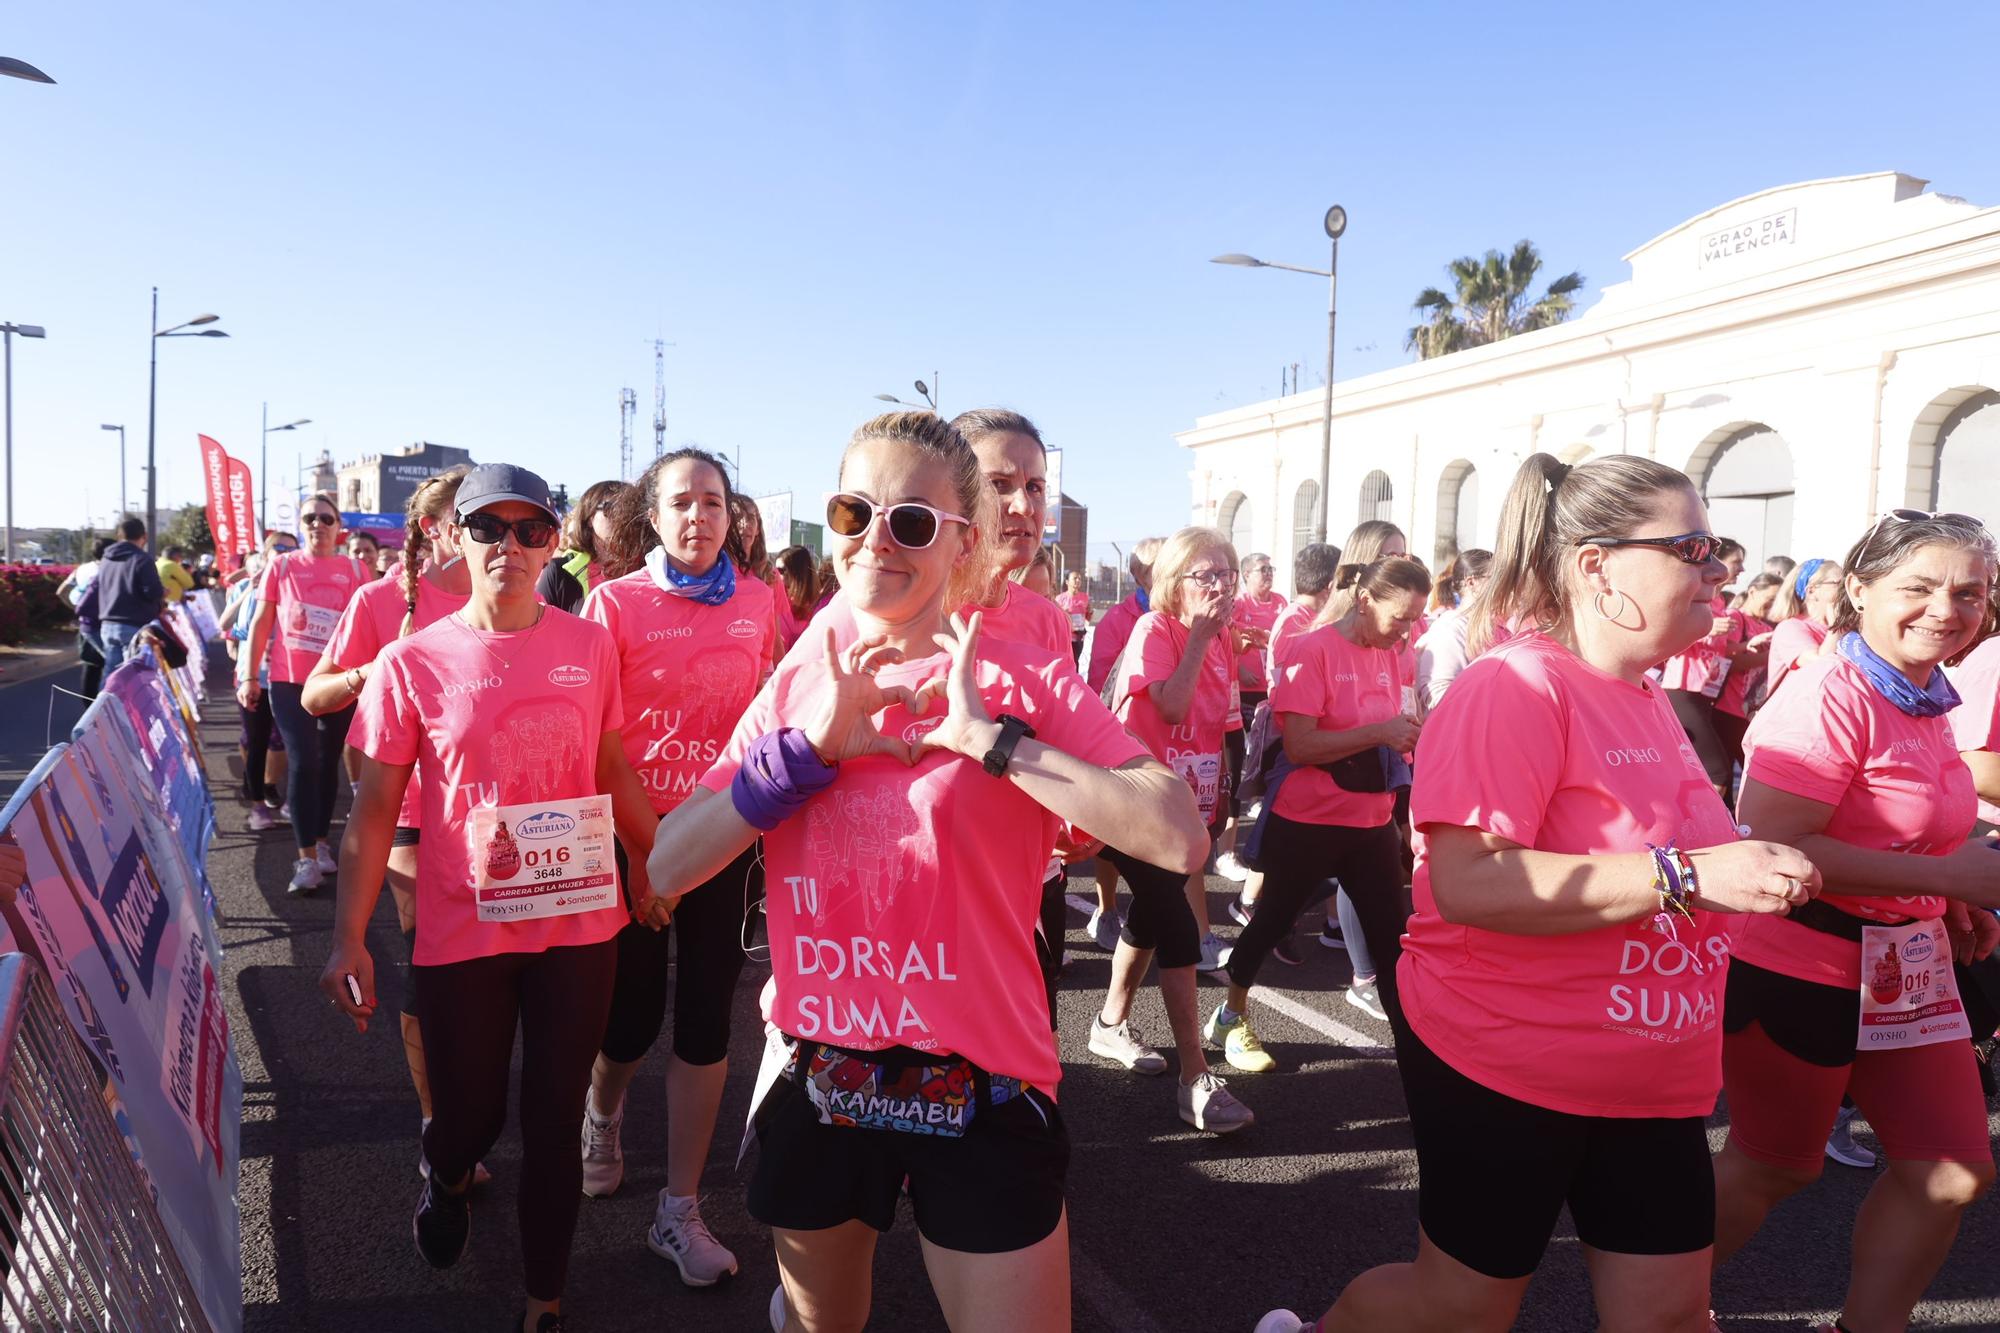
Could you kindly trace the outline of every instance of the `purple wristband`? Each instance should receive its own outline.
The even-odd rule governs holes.
[[[813,796],[833,782],[839,767],[823,763],[799,729],[785,728],[760,736],[750,743],[730,789],[735,810],[752,826],[767,832],[775,828]]]

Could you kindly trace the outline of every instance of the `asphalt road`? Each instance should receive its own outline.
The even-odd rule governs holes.
[[[1085,941],[1075,913],[1060,1003],[1065,1075],[1060,1095],[1075,1150],[1069,1179],[1075,1322],[1079,1330],[1247,1332],[1275,1304],[1317,1314],[1361,1270],[1414,1252],[1416,1171],[1386,1029],[1345,1003],[1346,956],[1309,945],[1303,967],[1270,967],[1276,991],[1259,1026],[1281,1069],[1232,1079],[1260,1123],[1227,1139],[1193,1133],[1176,1118],[1172,1080],[1136,1076],[1088,1056],[1081,1039],[1109,973],[1109,958]],[[225,919],[226,991],[245,1082],[241,1190],[246,1328],[250,1330],[501,1330],[519,1308],[518,1243],[513,1197],[520,1147],[512,1125],[489,1159],[496,1178],[476,1194],[471,1251],[455,1270],[436,1274],[412,1250],[408,1218],[415,1199],[418,1117],[393,1021],[358,1037],[316,992],[332,909],[330,894],[289,901],[287,830],[248,835],[232,788],[237,726],[227,705],[212,710],[203,741],[222,799],[210,871]],[[743,1262],[740,1275],[710,1290],[690,1290],[643,1243],[656,1191],[664,1186],[662,1051],[658,1047],[635,1086],[626,1122],[627,1182],[615,1198],[583,1201],[566,1304],[574,1328],[594,1330],[761,1330],[776,1271],[767,1236],[745,1214],[733,1160],[760,1045],[753,998],[765,975],[753,964],[739,986],[732,1068],[704,1214]],[[1850,1221],[1874,1173],[1832,1166],[1820,1184],[1778,1211],[1755,1243],[1719,1276],[1713,1297],[1729,1330],[1792,1328],[1836,1308],[1844,1286]],[[2000,1330],[2000,1201],[1975,1208],[1917,1320],[1920,1327]],[[877,1251],[872,1330],[941,1329],[906,1210]],[[1590,1330],[1595,1324],[1579,1249],[1567,1230],[1554,1241],[1517,1326],[1533,1330]],[[44,684],[0,687],[0,759],[31,720],[40,728]],[[386,894],[371,938],[377,959],[395,957],[400,946]],[[1137,1011],[1141,1030],[1165,1045],[1168,1024],[1151,988]],[[1227,937],[1227,881],[1210,880],[1212,913]],[[1204,981],[1204,1006],[1221,993]]]

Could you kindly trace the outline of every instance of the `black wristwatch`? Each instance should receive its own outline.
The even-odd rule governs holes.
[[[1023,720],[1010,714],[1001,714],[997,720],[1001,730],[992,748],[983,756],[982,765],[986,773],[997,778],[1004,775],[1009,764],[1014,750],[1022,738],[1033,738],[1036,734],[1033,728]]]

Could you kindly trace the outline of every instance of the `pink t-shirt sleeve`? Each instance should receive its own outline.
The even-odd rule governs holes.
[[[1041,673],[1051,698],[1047,713],[1038,729],[1038,737],[1073,758],[1106,768],[1115,768],[1147,755],[1146,749],[1126,731],[1082,678],[1058,661]]]
[[[364,754],[388,765],[414,765],[418,756],[418,740],[423,724],[416,711],[414,695],[400,661],[393,652],[376,661],[357,703],[346,743]]]
[[[1950,680],[1962,699],[1961,705],[1947,714],[1955,741],[1960,751],[2000,751],[2000,709],[2000,635],[1984,641],[1957,669],[1950,672]]]
[[[1132,633],[1139,650],[1133,651],[1129,645],[1119,664],[1120,676],[1116,696],[1123,697],[1142,693],[1151,685],[1168,679],[1179,666],[1180,654],[1164,617],[1148,615],[1142,618]]]
[[[383,645],[372,608],[372,599],[364,595],[356,595],[346,606],[323,655],[324,659],[338,669],[344,670],[373,662],[380,653]]]
[[[1535,658],[1523,654],[1506,657],[1482,672],[1473,689],[1453,689],[1448,707],[1438,709],[1425,724],[1414,762],[1424,779],[1412,787],[1411,815],[1413,827],[1448,825],[1476,828],[1524,847],[1534,847],[1565,768],[1567,712],[1556,688]],[[1463,757],[1503,755],[1506,763],[1468,762]]]
[[[1868,752],[1868,713],[1850,678],[1836,670],[1820,678],[1824,683],[1816,690],[1809,679],[1773,696],[1756,718],[1756,738],[1750,749],[1746,778],[1792,795],[1837,806],[1862,770]]]

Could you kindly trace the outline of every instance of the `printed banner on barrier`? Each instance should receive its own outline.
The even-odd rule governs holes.
[[[71,737],[81,744],[93,728],[101,730],[119,722],[136,789],[148,791],[171,825],[187,858],[198,874],[203,865],[214,825],[214,804],[203,775],[192,733],[161,669],[143,657],[117,669],[104,682],[99,700],[80,719]],[[108,710],[117,709],[115,720]]]
[[[241,1329],[240,1221],[235,1200],[243,1088],[219,988],[219,948],[197,888],[197,874],[178,839],[145,817],[151,798],[130,784],[144,768],[108,708],[95,708],[83,742],[51,750],[0,814],[0,825],[14,832],[27,858],[27,878],[6,921],[17,942],[46,966],[78,1037],[99,1063],[129,1118],[130,1133],[178,1253],[214,1329]]]

